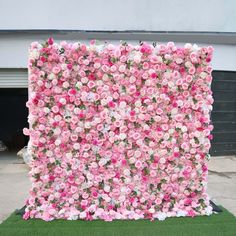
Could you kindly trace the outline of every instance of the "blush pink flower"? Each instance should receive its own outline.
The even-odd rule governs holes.
[[[142,166],[142,162],[138,160],[138,161],[135,162],[135,166],[137,169],[141,169],[143,165]]]

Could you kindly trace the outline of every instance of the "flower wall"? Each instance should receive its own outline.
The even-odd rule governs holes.
[[[28,104],[30,129],[24,129],[24,133],[30,136],[29,149],[32,156],[30,175],[32,185],[24,218],[40,218],[44,220],[61,219],[101,219],[109,221],[115,219],[140,219],[145,218],[162,220],[167,217],[180,216],[210,215],[212,210],[206,191],[210,142],[212,126],[210,120],[213,100],[210,86],[212,80],[210,63],[213,51],[212,47],[203,47],[187,44],[183,47],[177,47],[173,42],[163,45],[143,43],[136,46],[125,43],[114,45],[109,44],[98,45],[93,40],[90,45],[62,42],[58,44],[49,39],[45,44],[32,43],[30,48],[29,63],[29,99]]]

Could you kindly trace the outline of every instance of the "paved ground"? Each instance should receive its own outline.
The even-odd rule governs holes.
[[[11,214],[15,209],[20,208],[24,205],[30,185],[29,180],[27,176],[28,169],[21,159],[18,158],[14,153],[10,154],[0,153],[0,187],[1,191],[0,196],[0,222]],[[228,157],[212,157],[209,166],[209,178],[208,191],[214,202],[222,205],[230,211],[236,215],[236,156],[232,156]]]
[[[223,206],[231,212],[236,216],[236,156],[229,156],[227,157],[212,157],[209,163],[209,169],[208,188],[208,192],[214,202]]]

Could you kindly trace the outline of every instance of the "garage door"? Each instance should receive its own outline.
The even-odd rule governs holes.
[[[214,129],[213,133],[214,137],[212,141],[211,155],[236,155],[236,72],[214,71],[213,74],[213,79],[212,86],[214,101],[213,107],[212,118]]]
[[[0,88],[26,88],[28,87],[27,74],[27,69],[0,69]]]

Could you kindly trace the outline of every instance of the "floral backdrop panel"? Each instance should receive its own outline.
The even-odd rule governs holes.
[[[24,218],[41,218],[47,221],[55,219],[102,219],[108,221],[115,219],[140,219],[145,218],[162,220],[167,217],[180,216],[210,215],[212,211],[207,193],[207,184],[208,164],[212,125],[210,121],[213,100],[211,91],[212,69],[209,64],[212,58],[213,48],[187,44],[183,47],[178,47],[171,43],[161,45],[144,43],[133,45],[127,43],[98,45],[95,40],[88,45],[77,42],[73,43],[62,42],[58,45],[51,38],[43,44],[35,42],[31,44],[29,58],[29,99],[28,104],[30,129],[25,128],[24,133],[30,136],[29,150],[32,157],[30,175],[32,185]]]

